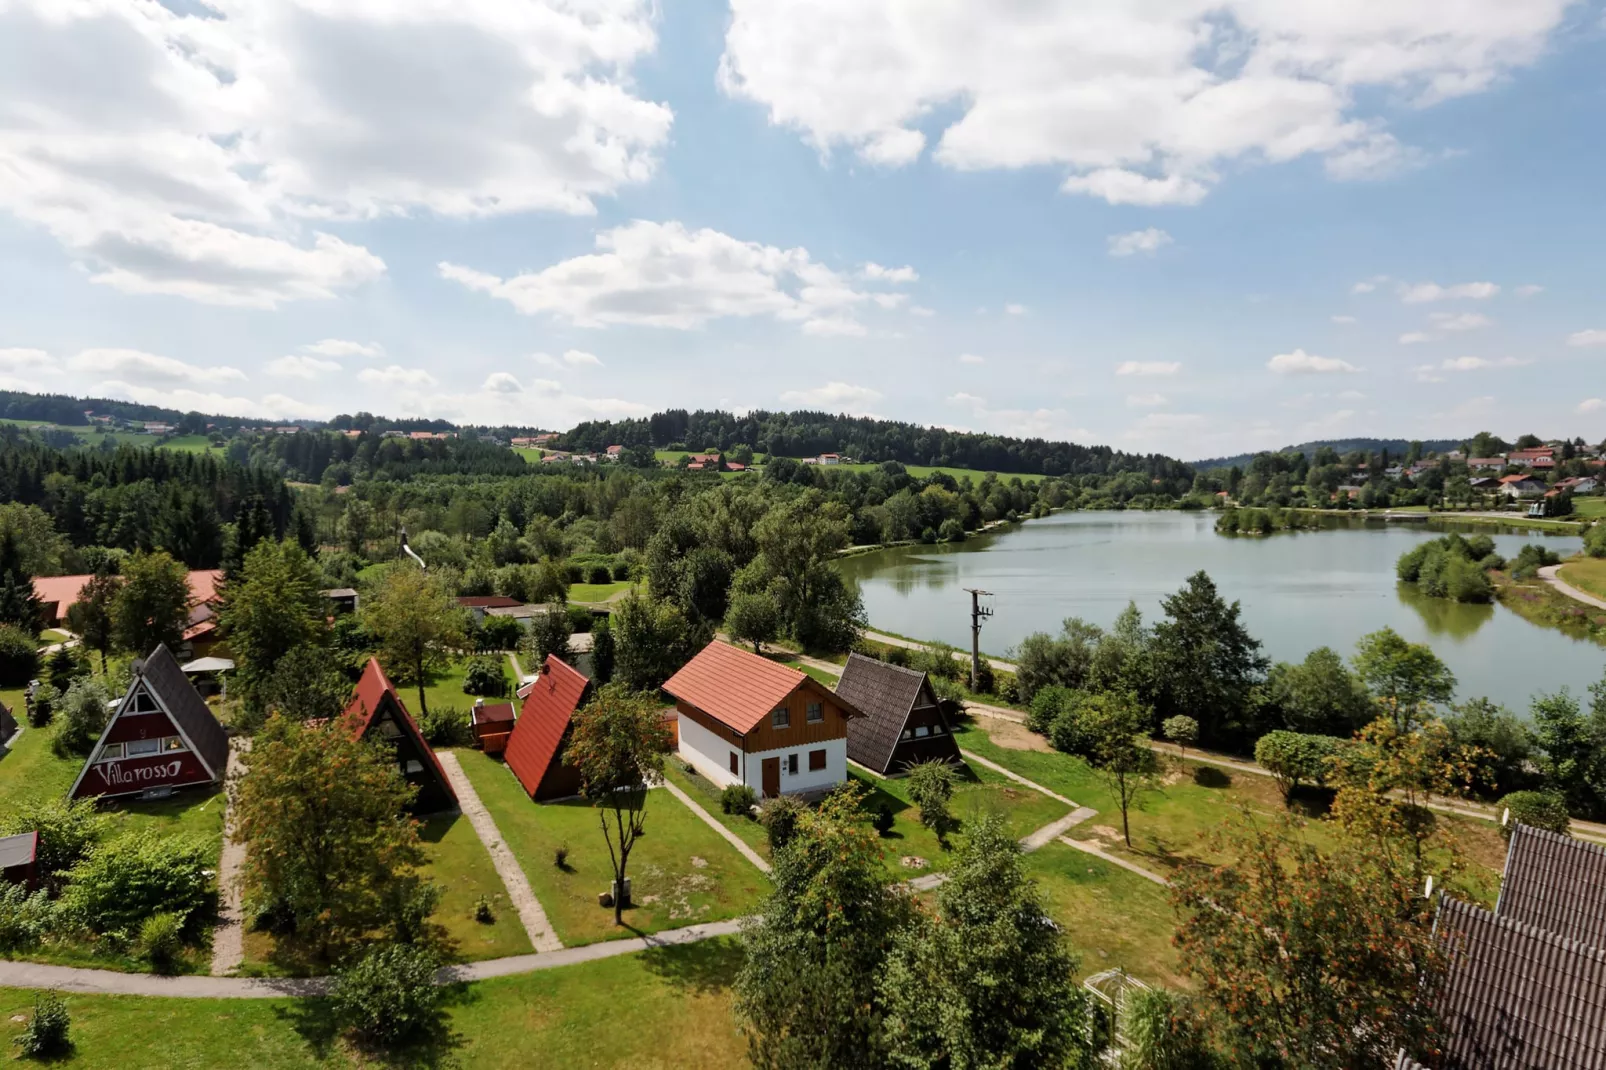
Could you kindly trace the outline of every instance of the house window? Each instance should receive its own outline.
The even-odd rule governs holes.
[[[821,723],[824,719],[823,708],[821,703],[816,702],[807,704],[806,711],[806,719],[808,723]]]
[[[918,726],[915,730],[915,734],[916,738],[924,738],[930,734],[930,728],[927,726]]]
[[[775,709],[772,715],[772,724],[775,729],[784,729],[789,727],[789,718],[790,720],[789,708],[785,707]]]
[[[163,742],[163,749],[169,752],[185,750],[183,741],[181,737],[173,736],[175,737],[167,737]]]
[[[101,760],[114,760],[121,759],[124,755],[124,745],[120,743],[107,744],[103,749],[101,755]]]
[[[809,752],[809,767],[810,771],[820,771],[825,769],[827,764],[827,755],[825,749],[817,749]]]
[[[912,729],[906,728],[902,733],[902,739],[908,740],[913,738],[914,734]]]
[[[739,774],[738,759],[738,753],[732,750],[729,755],[729,771],[733,774]]]
[[[945,730],[942,725],[933,725],[930,730],[932,735],[934,736],[943,734]]]
[[[423,768],[421,762],[417,760],[409,760],[404,763],[403,769],[404,773],[409,775],[414,774],[421,773]]]
[[[400,727],[392,720],[388,717],[380,722],[380,731],[382,736],[388,740],[394,740],[399,739],[402,735]]]
[[[794,753],[787,756],[787,774],[795,776],[799,771],[799,762],[797,753]]]
[[[159,740],[139,740],[127,743],[125,747],[125,755],[130,758],[155,754],[160,750]]]

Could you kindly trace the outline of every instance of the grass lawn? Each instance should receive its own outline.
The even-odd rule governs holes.
[[[206,435],[198,434],[175,436],[162,443],[160,448],[193,453],[203,453],[212,452],[213,448]]]
[[[430,709],[437,710],[450,707],[462,711],[466,717],[468,711],[481,696],[470,695],[463,691],[463,681],[469,662],[465,659],[453,662],[446,672],[436,677],[425,689],[426,700]],[[504,679],[508,684],[506,698],[485,697],[486,703],[496,703],[516,700],[512,697],[517,684],[512,678],[511,668],[505,656],[496,655]],[[416,687],[399,688],[398,693],[409,710],[416,718],[422,712],[417,709],[418,696]]]
[[[746,1048],[731,1016],[728,983],[740,965],[740,949],[734,940],[717,940],[479,983],[453,992],[447,1004],[445,1038],[432,1049],[401,1056],[395,1065],[548,1068],[630,1066],[647,1070],[688,1065],[718,1070],[746,1066]],[[359,1056],[334,1035],[326,1002],[319,1000],[194,1000],[67,994],[75,1052],[63,1065],[83,1070],[200,1070],[233,1064],[260,1070],[372,1066],[376,1060]],[[0,990],[0,1048],[10,1050],[9,1039],[24,1027],[13,1018],[31,1014],[35,994],[25,990]]]
[[[1606,516],[1606,498],[1600,497],[1583,497],[1574,499],[1574,509],[1577,516],[1584,519],[1598,519]]]
[[[1559,571],[1558,575],[1562,580],[1575,587],[1606,600],[1606,558],[1592,558],[1584,557],[1565,564]]]
[[[458,758],[517,859],[560,939],[567,945],[584,944],[750,914],[768,890],[768,878],[667,791],[652,791],[647,805],[646,832],[634,850],[629,863],[634,905],[626,914],[626,927],[614,927],[612,909],[599,907],[596,896],[610,887],[613,872],[595,808],[583,800],[536,805],[526,796],[514,776],[500,762],[477,751],[458,750]],[[564,870],[555,865],[555,850],[562,845],[570,848]]]
[[[579,583],[570,585],[568,591],[568,601],[572,603],[581,602],[592,603],[603,602],[616,595],[629,590],[636,582],[627,580],[601,584]]]
[[[47,629],[39,633],[38,639],[41,645],[47,645],[64,642],[73,638],[69,633],[56,629]]]
[[[726,814],[721,809],[721,789],[703,776],[684,771],[678,758],[672,756],[666,764],[666,777],[687,793],[718,821],[733,832],[765,859],[771,858],[767,832],[757,820],[746,816]]]
[[[433,816],[422,822],[419,831],[428,860],[423,872],[442,889],[442,897],[432,917],[457,947],[458,958],[469,961],[529,953],[533,949],[489,855],[467,818],[458,813]],[[491,901],[495,921],[489,924],[477,921],[473,914],[482,895]]]
[[[880,837],[886,870],[901,880],[924,872],[946,870],[952,863],[956,849],[963,840],[965,827],[986,813],[1002,814],[1009,834],[1018,839],[1070,813],[1063,804],[978,765],[962,775],[949,808],[959,826],[948,835],[949,849],[945,850],[932,832],[919,822],[918,809],[909,798],[907,778],[880,778],[856,767],[850,769],[850,777],[871,790],[864,803],[867,808],[889,806],[895,813],[894,827]]]

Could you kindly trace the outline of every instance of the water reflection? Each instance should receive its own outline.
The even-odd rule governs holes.
[[[1422,593],[1415,584],[1397,583],[1397,594],[1400,601],[1416,612],[1431,635],[1461,641],[1469,638],[1495,616],[1495,606],[1491,603],[1459,603],[1449,599],[1432,597]]]

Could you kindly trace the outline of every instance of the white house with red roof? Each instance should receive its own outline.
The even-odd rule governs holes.
[[[664,690],[676,699],[680,756],[718,787],[744,783],[765,799],[783,794],[824,792],[847,778],[847,727],[849,719],[862,716],[858,709],[806,674],[716,640],[708,645],[664,684]]]

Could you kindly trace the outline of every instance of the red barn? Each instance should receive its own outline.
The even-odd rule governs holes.
[[[588,678],[554,655],[549,655],[538,678],[532,683],[505,751],[505,760],[532,799],[542,801],[576,795],[582,790],[579,771],[563,761],[563,753],[571,731],[573,714],[589,698],[592,688]]]
[[[73,798],[151,793],[164,794],[178,788],[222,783],[228,755],[228,735],[165,646],[158,646],[148,658],[134,664],[133,680],[91,752],[69,794]]]
[[[437,758],[408,712],[376,659],[370,658],[344,714],[344,722],[355,737],[383,741],[393,746],[398,767],[404,778],[419,789],[412,808],[415,813],[434,813],[457,808],[457,798]]]

